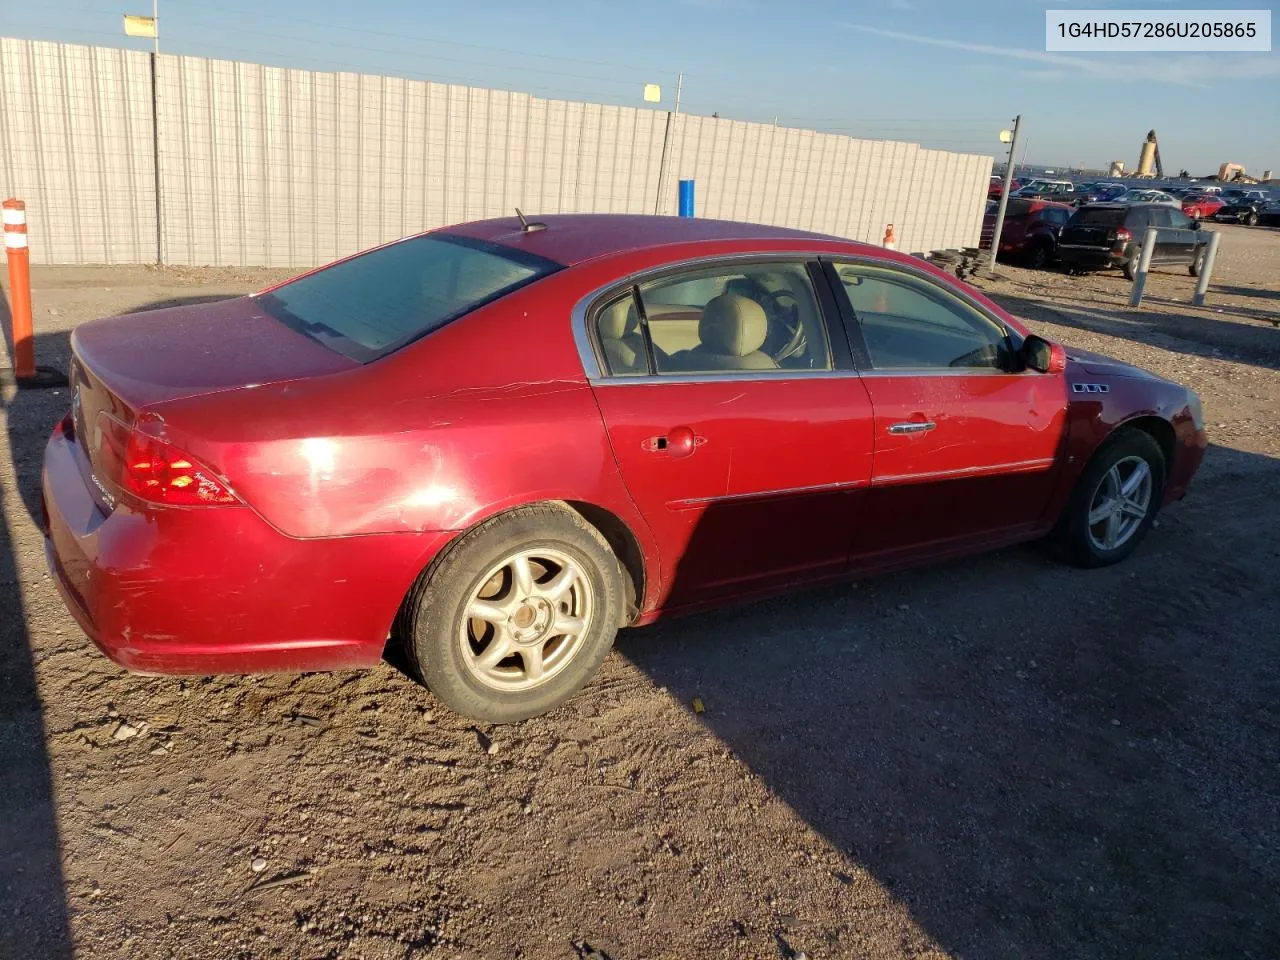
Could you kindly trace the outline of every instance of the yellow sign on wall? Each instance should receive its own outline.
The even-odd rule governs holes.
[[[154,17],[125,14],[124,19],[124,31],[126,36],[135,37],[153,38],[157,36],[156,22]]]

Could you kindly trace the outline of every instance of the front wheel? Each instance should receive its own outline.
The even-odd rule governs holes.
[[[406,601],[401,631],[407,656],[428,688],[458,714],[482,721],[512,722],[545,713],[575,694],[596,671],[612,645],[624,608],[622,570],[602,534],[565,505],[539,504],[493,518],[462,537],[430,566]]]
[[[1044,243],[1037,243],[1031,250],[1028,256],[1028,266],[1033,269],[1043,269],[1048,265],[1050,258],[1050,250],[1048,245]]]
[[[1164,489],[1166,465],[1160,447],[1149,434],[1134,428],[1120,432],[1099,449],[1079,480],[1068,504],[1052,535],[1052,539],[1069,560],[1076,565],[1088,568],[1107,566],[1121,561],[1134,551],[1149,530],[1159,506]]]
[[[1189,266],[1189,272],[1192,277],[1199,277],[1203,271],[1207,253],[1206,247],[1200,247],[1197,251],[1192,262]]]
[[[1249,212],[1244,219],[1245,224],[1249,226],[1256,226],[1259,218],[1256,212]]]

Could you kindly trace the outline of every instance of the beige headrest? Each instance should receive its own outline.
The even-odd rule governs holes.
[[[737,357],[743,357],[758,351],[765,341],[767,333],[767,318],[763,308],[755,301],[737,294],[725,293],[714,298],[706,304],[700,320],[698,333],[702,346],[713,353]]]
[[[626,298],[610,305],[600,312],[598,323],[600,338],[617,340],[638,332],[638,320],[633,299]]]

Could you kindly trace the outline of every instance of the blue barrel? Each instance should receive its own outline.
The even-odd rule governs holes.
[[[694,187],[695,181],[692,179],[681,179],[679,182],[679,216],[692,218],[694,215]]]

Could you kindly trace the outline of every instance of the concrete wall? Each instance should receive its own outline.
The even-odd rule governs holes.
[[[530,214],[577,212],[675,213],[677,178],[697,180],[697,215],[779,224],[879,243],[886,223],[895,223],[899,249],[920,250],[976,245],[992,158],[925,150],[912,143],[862,140],[770,125],[684,115],[674,117],[661,200],[658,181],[669,114],[664,111],[542,99],[527,94],[359,74],[315,72],[163,54],[156,61],[163,261],[170,264],[309,266],[423,229],[512,212],[517,205]],[[154,262],[157,254],[149,55],[133,51],[0,38],[0,195],[15,195],[28,201],[33,261],[43,263]]]

